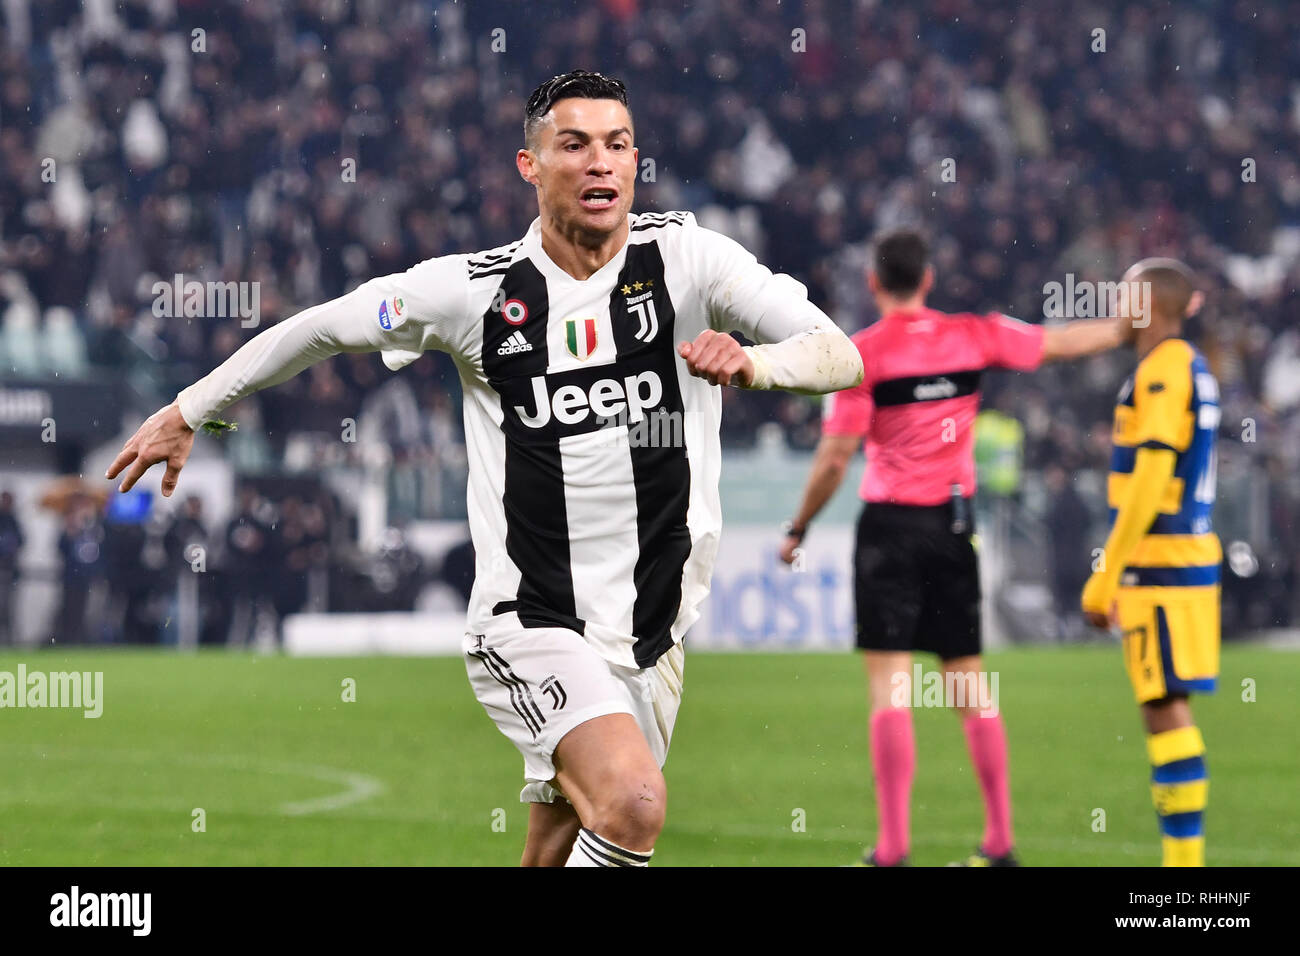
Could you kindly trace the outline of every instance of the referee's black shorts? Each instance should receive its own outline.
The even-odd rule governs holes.
[[[980,609],[981,597],[977,560],[969,517],[964,532],[953,531],[953,507],[949,504],[930,507],[867,503],[857,523],[855,566],[856,643],[860,649],[883,651],[927,651],[944,660],[981,653]]]

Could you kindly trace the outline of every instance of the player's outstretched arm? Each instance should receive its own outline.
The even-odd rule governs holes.
[[[313,364],[340,353],[383,350],[394,353],[397,362],[410,361],[425,345],[425,327],[412,315],[417,294],[407,278],[421,270],[432,271],[441,260],[429,260],[406,273],[371,280],[346,295],[298,313],[256,335],[208,375],[181,391],[173,402],[152,415],[126,443],[105,476],[110,480],[126,469],[119,491],[127,492],[151,466],[165,460],[167,468],[162,484],[163,496],[170,496],[191,450],[196,431],[226,407],[259,390],[282,383]],[[366,320],[375,302],[388,300],[400,291],[411,303],[400,320],[390,319],[386,330],[376,322]]]
[[[690,261],[704,295],[710,326],[694,343],[679,344],[679,352],[689,365],[713,359],[715,350],[725,350],[728,363],[736,367],[727,376],[742,373],[732,384],[755,389],[782,389],[804,394],[826,394],[855,386],[863,380],[863,359],[847,335],[819,308],[809,301],[806,288],[788,275],[773,273],[733,239],[697,226],[693,216],[688,216],[686,227]],[[720,341],[731,337],[710,335],[736,330],[758,344],[741,348],[747,362],[736,357],[737,343]],[[706,371],[703,376],[714,382],[714,373]]]
[[[704,378],[712,384],[723,386],[749,387],[755,372],[753,362],[736,339],[729,335],[706,329],[700,333],[693,342],[681,342],[678,346],[678,353],[684,360],[691,375]]]
[[[823,318],[807,329],[780,341],[743,347],[755,370],[747,387],[758,389],[778,388],[803,394],[824,394],[854,387],[861,383],[864,373],[862,356],[848,336],[827,318]]]
[[[742,346],[731,335],[706,329],[691,343],[679,342],[678,351],[692,375],[705,378],[712,384],[757,389],[779,388],[804,394],[823,394],[855,386],[861,382],[863,375],[862,359],[852,341],[827,320],[826,327],[817,327],[798,333],[786,340],[764,345]]]
[[[127,442],[106,473],[106,478],[112,480],[126,469],[119,491],[126,493],[148,469],[159,462],[166,462],[166,470],[162,483],[162,494],[169,498],[176,486],[180,472],[188,458],[193,444],[195,432],[186,423],[177,404],[173,402],[148,418]]]
[[[1129,340],[1134,329],[1130,320],[1121,318],[1102,318],[1098,319],[1081,319],[1045,328],[1042,362],[1060,361],[1080,358],[1117,348]]]
[[[1110,613],[1122,574],[1142,538],[1147,532],[1158,514],[1161,495],[1173,475],[1176,464],[1176,452],[1169,448],[1139,447],[1136,453],[1135,463],[1105,546],[1100,566],[1089,578],[1081,598],[1082,609],[1089,623],[1104,628],[1110,621]]]

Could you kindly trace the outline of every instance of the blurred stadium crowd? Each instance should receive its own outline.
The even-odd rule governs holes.
[[[1222,475],[1244,477],[1267,512],[1250,606],[1262,625],[1292,618],[1300,506],[1300,42],[1286,0],[1133,6],[1124,2],[997,4],[944,0],[906,6],[863,0],[785,2],[621,0],[543,5],[409,0],[1,0],[0,22],[0,377],[121,375],[151,411],[268,325],[377,276],[437,255],[489,248],[518,238],[537,212],[513,166],[526,96],[540,80],[576,66],[606,71],[627,81],[643,166],[637,209],[684,208],[742,240],[770,267],[791,273],[850,332],[876,319],[862,280],[871,234],[896,224],[922,223],[935,238],[936,307],[952,311],[996,310],[1041,322],[1048,281],[1113,280],[1142,255],[1176,253],[1205,277],[1210,303],[1193,329],[1223,388]],[[459,454],[458,381],[449,358],[430,353],[396,377],[374,355],[338,357],[229,411],[241,423],[228,451],[241,465],[306,467],[381,445],[396,463],[454,462]],[[1133,359],[1123,353],[991,383],[987,403],[1021,420],[1027,469],[1058,466],[1069,476],[1104,468],[1113,398]],[[818,440],[817,404],[801,398],[725,392],[724,443],[745,448],[773,420],[793,448],[810,448]],[[261,321],[156,316],[154,282],[185,280],[258,282]],[[1048,470],[1045,519],[1057,539],[1080,540],[1098,511]],[[340,421],[355,418],[367,441],[341,446]]]

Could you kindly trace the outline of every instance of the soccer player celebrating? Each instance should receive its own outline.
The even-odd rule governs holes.
[[[1208,782],[1203,739],[1191,716],[1189,694],[1215,690],[1219,656],[1221,546],[1210,522],[1216,491],[1215,443],[1220,414],[1217,383],[1201,353],[1182,336],[1183,319],[1196,313],[1203,301],[1188,267],[1174,259],[1146,259],[1130,268],[1123,280],[1149,289],[1146,326],[1133,325],[1139,365],[1121,389],[1115,411],[1108,495],[1112,526],[1097,569],[1086,584],[1081,603],[1089,622],[1101,628],[1117,623],[1121,631],[1126,665],[1146,725],[1152,794],[1162,834],[1164,866],[1204,866],[1203,812],[1207,804]]]
[[[488,714],[525,757],[522,801],[532,804],[523,864],[646,866],[664,821],[667,789],[661,772],[681,698],[683,639],[707,594],[720,531],[720,386],[826,392],[856,385],[863,374],[858,352],[794,279],[768,271],[736,242],[699,226],[690,213],[630,214],[639,159],[623,83],[579,70],[545,82],[528,99],[516,169],[536,191],[539,215],[522,239],[490,251],[429,259],[404,272],[368,281],[341,298],[302,312],[262,333],[143,424],[108,470],[128,490],[151,465],[164,460],[163,495],[171,495],[197,429],[225,406],[338,352],[381,351],[389,368],[398,369],[431,348],[451,353],[461,374],[469,467],[468,510],[477,563],[463,652],[472,688]],[[759,344],[743,348],[727,331],[735,329]],[[643,441],[646,421],[654,421],[655,441]]]
[[[1124,332],[1119,319],[1079,320],[1047,329],[1000,315],[946,315],[924,305],[934,279],[926,243],[919,233],[904,228],[878,239],[868,282],[882,318],[852,337],[865,361],[862,385],[826,398],[822,433],[805,491],[780,553],[791,564],[810,523],[836,490],[864,437],[867,465],[859,495],[866,502],[858,522],[854,572],[857,645],[863,652],[871,706],[870,739],[878,813],[878,843],[861,861],[870,866],[905,865],[909,849],[909,813],[915,754],[910,693],[894,693],[911,685],[911,653],[925,650],[941,658],[946,688],[982,688],[980,589],[971,504],[975,483],[972,425],[979,409],[981,372],[993,366],[1028,371],[1047,361],[1081,357],[1121,345]],[[981,844],[963,866],[1017,866],[1013,851],[1006,734],[996,702],[972,692],[949,702],[960,715],[985,804],[986,826]]]

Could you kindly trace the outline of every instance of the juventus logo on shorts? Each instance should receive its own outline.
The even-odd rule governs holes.
[[[567,701],[567,695],[558,679],[553,675],[546,678],[540,685],[541,690],[550,696],[553,702],[552,711],[562,709]]]

